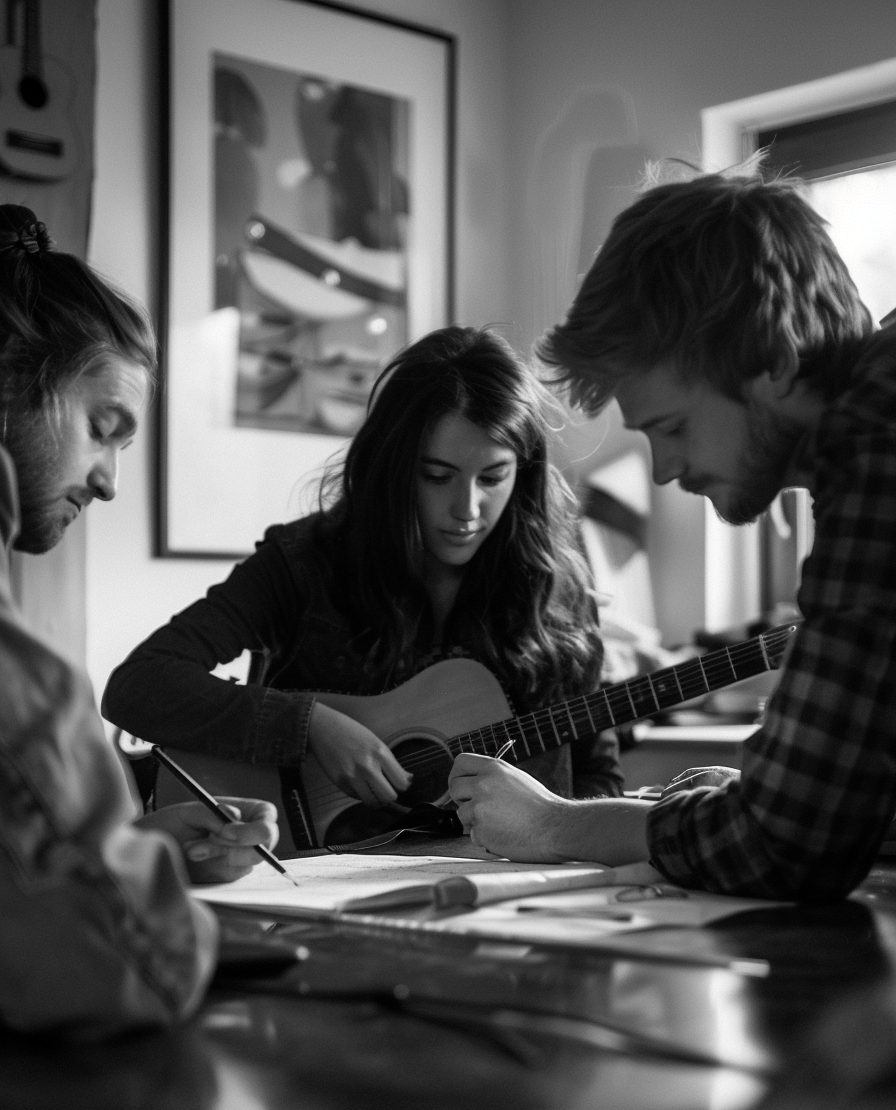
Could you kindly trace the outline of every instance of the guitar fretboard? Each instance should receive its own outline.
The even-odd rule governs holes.
[[[777,668],[796,625],[779,627],[731,647],[726,647],[663,669],[600,689],[595,692],[546,709],[513,718],[452,738],[448,745],[454,755],[462,751],[493,755],[508,740],[514,741],[514,748],[504,756],[506,761],[517,762],[583,738],[590,737],[606,729],[638,720],[742,680]]]

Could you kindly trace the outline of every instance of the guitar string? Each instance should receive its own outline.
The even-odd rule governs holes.
[[[403,759],[402,766],[411,771],[435,765],[465,750],[463,746],[464,741],[469,739],[474,751],[477,744],[471,738],[477,737],[479,746],[486,744],[486,737],[494,741],[495,751],[506,738],[510,738],[510,730],[506,727],[509,721],[503,720],[447,739],[435,753],[431,748],[416,755],[412,754]],[[553,722],[558,710],[551,707],[510,719],[513,723],[518,725],[523,743],[529,741],[539,749],[535,753],[529,752],[521,758],[517,752],[515,762],[553,749],[575,741],[580,736],[572,736],[567,739],[559,739]],[[729,668],[727,657],[736,654],[741,662],[746,655],[753,655],[758,648],[758,639],[710,654],[715,657],[707,668],[708,656],[694,658],[667,670],[679,670],[693,664],[694,673],[706,674],[711,689],[716,678],[720,678]],[[307,795],[309,801],[319,804],[346,796],[344,791],[333,783]],[[589,695],[583,695],[564,704],[564,708],[570,709],[577,702],[586,703],[590,700],[605,697],[604,691],[598,690]],[[638,683],[646,683],[648,675],[639,677],[605,689],[616,690],[618,686],[628,686]],[[611,719],[605,723],[599,722],[596,729],[590,729],[581,735],[589,736],[613,725]],[[546,724],[550,724],[551,731],[555,733],[555,739],[545,743],[541,731],[547,732]],[[771,655],[776,651],[777,643],[773,647],[771,634],[766,634],[766,649]],[[533,725],[538,737],[532,735],[526,736],[524,720],[530,729]],[[618,695],[624,705],[630,699],[620,691]],[[785,643],[791,633],[789,629],[780,636]],[[503,736],[494,736],[495,730],[503,730]],[[623,723],[630,723],[634,718],[628,716]],[[702,667],[698,663],[698,659],[702,659]],[[450,754],[455,747],[459,750]],[[649,710],[642,715],[649,716]]]
[[[531,724],[539,734],[544,730],[538,727],[546,722],[551,723],[551,730],[557,735],[552,722],[561,709],[548,707],[537,711],[485,725],[444,741],[445,745],[463,750],[463,742],[469,738],[474,746],[482,746],[488,739],[492,741],[496,750],[507,739],[512,738],[508,724],[518,725],[520,736],[515,739],[529,739],[534,743],[540,743],[542,751],[563,745],[567,740],[552,739],[546,744],[531,733]],[[584,719],[581,715],[581,708],[594,699],[599,701],[603,698],[608,701],[605,694],[615,688],[611,687],[572,699],[563,705],[563,709],[567,710],[570,716],[578,714],[580,718],[579,724],[585,724]],[[717,660],[717,665],[699,667],[695,665],[692,669],[701,674],[706,674],[711,680],[709,685],[714,685],[716,677],[721,677],[729,668],[727,664]],[[406,764],[414,763],[422,765],[431,760],[424,752],[421,756],[409,755]],[[646,675],[618,685],[627,686],[643,682],[646,688]],[[613,727],[613,721],[608,719],[605,724],[602,720],[597,722],[597,731],[602,731],[604,727]],[[628,699],[628,694],[615,691],[624,706]],[[696,660],[689,660],[676,666],[676,670],[691,663],[696,664]],[[587,734],[592,735],[595,730],[589,728]],[[628,723],[633,719],[629,716],[624,723]],[[649,717],[649,711],[643,715]],[[701,685],[706,685],[701,678]],[[502,735],[494,735],[498,731]],[[658,711],[655,705],[653,711]],[[526,735],[528,727],[530,734]],[[746,653],[740,652],[741,657]]]
[[[450,749],[457,748],[462,752],[464,741],[469,740],[472,748],[486,746],[487,739],[494,741],[495,751],[506,736],[511,736],[506,721],[500,721],[447,740],[444,744]],[[554,710],[546,709],[512,720],[519,721],[530,718],[538,733],[537,739],[530,734],[528,739],[541,750],[535,754],[560,746],[569,741],[561,739],[545,744],[539,722],[549,721],[556,734],[553,723]],[[437,765],[445,761],[446,757],[454,758],[442,747],[435,751],[429,750],[405,757],[402,764],[408,771]],[[345,792],[334,784],[321,787],[307,795],[309,801],[320,806],[328,801],[346,797]],[[704,673],[714,681],[728,669],[728,663],[721,657],[727,654],[723,651],[708,667],[705,662],[700,674]],[[753,643],[732,647],[728,653],[742,658],[747,652],[743,648],[753,649]],[[601,690],[594,695],[586,695],[567,704],[571,707],[575,701],[585,702],[591,697],[600,696]],[[678,669],[690,663],[696,663],[696,659],[679,664]],[[525,742],[525,726],[521,724],[519,728]],[[769,641],[765,646],[775,652],[775,646]],[[585,735],[593,735],[595,731],[590,729]],[[568,738],[572,741],[580,737],[575,736]],[[646,676],[631,681],[642,681]],[[494,736],[499,729],[503,734]],[[611,727],[608,721],[606,727]]]
[[[704,656],[698,656],[659,671],[636,677],[570,700],[561,707],[549,707],[508,719],[492,723],[445,740],[435,753],[430,748],[425,751],[407,756],[402,762],[402,766],[412,773],[440,763],[464,751],[463,742],[476,736],[479,746],[493,740],[495,752],[506,739],[512,738],[508,723],[515,725],[521,735],[515,739],[516,744],[522,743],[528,748],[529,742],[539,749],[522,756],[515,750],[513,763],[540,754],[613,726],[612,713],[608,695],[612,691],[628,714],[629,687],[639,685],[653,698],[653,685],[650,680],[661,674],[674,673],[681,678],[685,668],[701,676],[701,683],[711,691],[740,680],[734,678],[731,683],[715,682],[732,668],[731,663],[741,662],[761,651],[760,640],[764,642],[767,657],[777,665],[779,654],[792,634],[792,626],[781,630],[776,630],[726,649],[719,649]],[[599,720],[595,724],[595,728],[561,739],[554,724],[558,712],[566,711],[575,730],[575,706],[580,704],[580,725],[592,719],[588,703],[606,701],[610,717],[605,723]],[[352,798],[334,783],[305,794],[309,803],[319,806],[343,797]],[[651,714],[648,709],[636,717],[627,716],[621,723],[628,723]],[[541,732],[553,733],[555,738],[545,743]],[[669,704],[667,708],[691,698],[687,696]],[[496,730],[503,730],[503,735],[495,736]],[[476,742],[470,739],[471,746],[476,750]]]

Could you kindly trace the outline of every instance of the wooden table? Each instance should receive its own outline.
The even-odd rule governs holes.
[[[884,861],[849,901],[821,907],[771,908],[699,929],[661,930],[644,938],[647,947],[764,958],[772,963],[768,978],[746,978],[727,970],[513,945],[486,944],[460,937],[392,935],[352,926],[280,922],[272,932],[302,947],[305,959],[269,977],[217,978],[199,1015],[184,1028],[96,1047],[67,1046],[8,1035],[0,1039],[0,1105],[6,1110],[334,1110],[343,1108],[469,1110],[739,1110],[767,1099],[774,1110],[896,1105],[896,1077],[884,1075],[884,1102],[875,1102],[866,1078],[847,1076],[860,1064],[880,1074],[896,1059],[896,992],[889,983],[896,952],[896,865]],[[228,910],[221,915],[230,936],[257,937],[272,924]],[[840,1060],[829,1029],[822,1026],[820,1046],[806,1041],[819,1022],[840,1021],[839,1041],[869,1046],[870,1063],[854,1048]],[[857,1101],[837,1101],[850,1084],[861,1094]],[[456,855],[459,841],[446,841],[440,850]],[[425,842],[415,850],[428,853],[438,849]],[[862,1036],[863,1020],[874,1036]]]

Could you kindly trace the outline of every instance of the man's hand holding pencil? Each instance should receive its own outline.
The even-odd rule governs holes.
[[[248,873],[259,861],[258,846],[269,849],[275,846],[278,836],[276,808],[270,802],[252,799],[223,797],[215,800],[232,820],[225,825],[217,815],[199,801],[172,805],[147,813],[134,822],[141,829],[154,829],[172,835],[182,850],[190,880],[194,883],[220,883],[232,881]]]

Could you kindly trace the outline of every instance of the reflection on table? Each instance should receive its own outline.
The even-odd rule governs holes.
[[[644,959],[622,959],[575,950],[489,942],[461,936],[395,933],[346,924],[335,925],[270,919],[239,911],[220,911],[228,943],[269,938],[295,945],[301,958],[283,971],[223,965],[199,1016],[186,1027],[100,1046],[60,1045],[50,1040],[5,1036],[0,1043],[3,1107],[12,1110],[143,1110],[280,1110],[355,1107],[539,1110],[652,1110],[739,1110],[761,1104],[774,1110],[895,1104],[896,993],[891,980],[896,949],[896,865],[879,866],[850,900],[825,906],[768,908],[697,929],[656,929],[643,935]],[[769,977],[752,979],[722,968],[673,965],[649,956],[670,950],[766,959],[772,965]],[[874,1101],[875,1077],[889,1101]],[[448,841],[440,849],[456,855],[458,841]]]

